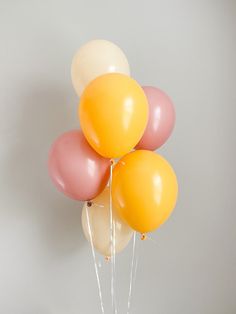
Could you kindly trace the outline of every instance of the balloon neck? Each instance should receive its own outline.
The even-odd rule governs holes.
[[[91,207],[92,206],[92,202],[90,201],[87,202],[87,207]]]
[[[110,159],[110,164],[113,165],[114,165],[115,161],[114,163],[114,159]]]
[[[141,237],[142,242],[143,241],[147,240],[147,235],[144,233],[142,233],[140,239]]]

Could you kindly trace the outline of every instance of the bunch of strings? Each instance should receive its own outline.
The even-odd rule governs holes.
[[[111,191],[112,183],[112,178],[113,166],[111,163],[110,170],[110,183],[109,181],[110,195],[109,209],[110,217],[110,250],[111,254],[110,258],[111,266],[111,298],[112,314],[118,314],[116,294],[115,285],[116,287],[116,254],[115,250],[116,244],[115,223],[113,219],[112,208],[112,189]],[[132,247],[132,252],[130,268],[129,285],[129,289],[127,301],[127,314],[131,314],[131,303],[133,292],[133,287],[135,282],[137,271],[138,262],[137,247],[137,233],[134,231]],[[101,282],[99,274],[99,269],[96,257],[91,228],[90,219],[88,209],[88,205],[86,208],[86,216],[88,225],[88,229],[93,259],[96,277],[100,302],[101,310],[102,314],[105,314],[104,304],[101,286]],[[149,240],[156,242],[148,237],[147,238]]]

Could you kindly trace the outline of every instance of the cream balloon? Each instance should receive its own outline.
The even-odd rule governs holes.
[[[101,75],[114,72],[123,74],[130,75],[130,70],[128,62],[126,57],[122,50],[118,46],[113,43],[109,41],[103,40],[92,40],[81,47],[76,54],[73,59],[71,69],[71,73],[72,81],[74,88],[79,96],[81,95],[84,89],[92,80]]]
[[[110,198],[108,186],[104,191],[91,202],[90,207],[85,202],[82,212],[82,224],[83,230],[86,238],[90,243],[90,230],[94,247],[98,252],[105,256],[111,256],[111,240],[110,217],[110,211],[109,202]],[[113,212],[113,221],[115,226],[114,235],[115,253],[122,251],[128,244],[133,234],[133,230],[118,216],[117,212],[113,206],[112,214]]]

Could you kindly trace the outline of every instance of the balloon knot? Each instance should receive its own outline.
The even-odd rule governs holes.
[[[115,161],[114,163],[114,159],[110,159],[110,160],[111,165],[114,165]]]
[[[111,256],[105,256],[105,261],[108,262],[109,262],[111,258],[109,257]]]
[[[141,236],[141,240],[143,241],[147,239],[147,235],[144,233],[142,233]]]
[[[92,202],[90,201],[88,201],[87,204],[88,207],[91,207],[92,206]]]

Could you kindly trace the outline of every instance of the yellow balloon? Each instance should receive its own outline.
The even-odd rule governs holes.
[[[114,206],[118,209],[121,216],[133,229],[142,233],[153,231],[167,220],[175,206],[178,192],[177,178],[170,164],[161,156],[153,152],[145,150],[138,150],[128,154],[118,162],[114,169],[113,175],[112,192]]]
[[[148,115],[148,105],[146,97],[142,89],[135,80],[123,74],[113,73],[100,76],[91,82],[86,88],[81,99],[79,109],[79,115],[81,127],[86,138],[95,151],[104,157],[113,158],[120,157],[127,153],[138,143],[144,132],[147,123]]]
[[[97,251],[101,254],[105,256],[111,256],[111,240],[110,219],[109,188],[106,188],[103,192],[92,201],[89,208],[85,202],[82,213],[82,224],[83,230],[86,238],[90,243],[90,234],[92,237],[93,245]],[[116,209],[113,207],[112,214],[113,212],[114,237],[115,253],[122,251],[128,244],[133,234],[133,230],[121,219],[117,213]]]

